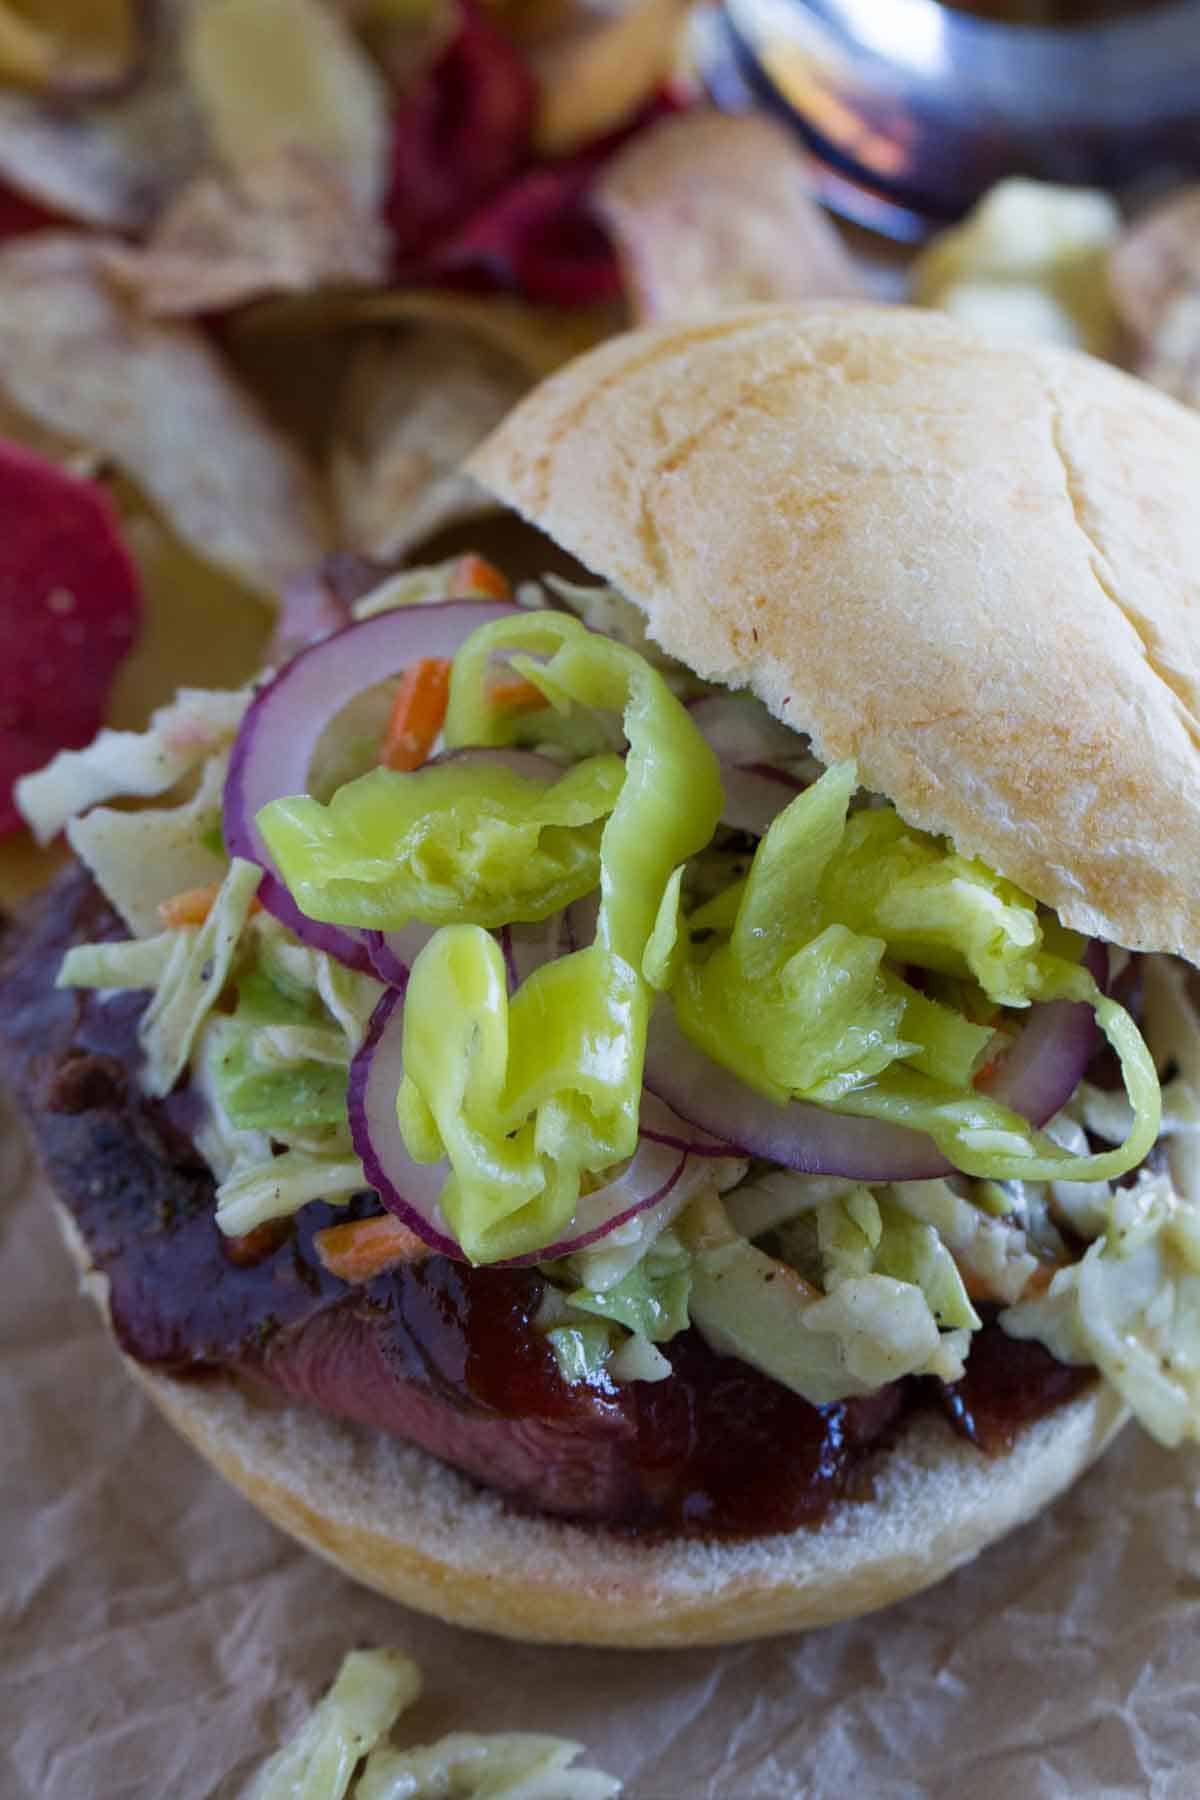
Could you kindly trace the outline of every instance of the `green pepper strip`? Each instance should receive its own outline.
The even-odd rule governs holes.
[[[497,947],[484,932],[466,924],[440,930],[414,962],[405,1004],[403,1082],[397,1112],[410,1154],[427,1163],[448,1155],[452,1171],[441,1205],[464,1251],[475,1263],[530,1253],[555,1242],[575,1210],[584,1176],[596,1176],[635,1151],[649,993],[641,963],[673,869],[709,841],[719,820],[722,798],[717,761],[683,708],[653,669],[632,650],[590,633],[572,617],[542,614],[501,620],[474,633],[456,657],[444,737],[449,746],[504,741],[509,725],[487,704],[485,680],[492,656],[517,651],[511,662],[560,709],[574,704],[621,712],[629,746],[623,784],[599,842],[601,906],[595,944],[536,970],[509,1002]]]

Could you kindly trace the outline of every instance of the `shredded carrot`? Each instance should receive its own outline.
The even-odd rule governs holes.
[[[1032,1271],[1020,1298],[1036,1297],[1045,1292],[1057,1271],[1067,1265],[1057,1262],[1042,1262]],[[973,1302],[990,1303],[1000,1298],[979,1275],[959,1262],[958,1267],[968,1298]]]
[[[511,586],[506,577],[489,562],[475,554],[466,554],[459,558],[451,571],[449,589],[451,595],[463,598],[493,598],[503,600],[511,599]]]
[[[385,1214],[329,1227],[316,1233],[313,1240],[319,1259],[329,1272],[347,1282],[365,1282],[394,1266],[419,1262],[432,1254],[430,1246],[393,1215]]]
[[[208,917],[219,891],[220,884],[215,881],[205,885],[182,891],[159,903],[157,907],[158,916],[166,929],[192,925],[202,925]]]
[[[535,684],[521,677],[503,677],[490,684],[488,690],[488,702],[494,710],[512,714],[521,714],[544,709],[548,704],[546,696]]]
[[[424,658],[409,667],[402,678],[379,749],[379,763],[398,772],[416,770],[425,762],[444,722],[448,701],[450,662],[444,658]]]
[[[1054,1277],[1060,1270],[1069,1265],[1059,1262],[1040,1263],[1032,1273],[1022,1294],[1022,1298],[1039,1296],[1046,1292]]]
[[[216,900],[221,884],[214,882],[181,892],[159,903],[156,910],[165,929],[191,925],[198,926],[204,924]],[[261,910],[261,903],[254,897],[250,904],[250,912]]]

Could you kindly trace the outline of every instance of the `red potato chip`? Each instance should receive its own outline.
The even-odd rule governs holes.
[[[64,219],[113,230],[138,232],[148,228],[167,200],[200,167],[206,152],[205,127],[180,65],[179,25],[192,0],[156,0],[143,60],[126,87],[108,99],[82,104],[0,89],[0,180],[16,193]]]
[[[621,146],[640,137],[661,117],[674,115],[677,106],[668,94],[660,94],[632,122],[574,155],[538,164],[519,174],[451,234],[427,249],[421,261],[409,272],[410,277],[517,293],[536,304],[561,308],[604,307],[620,301],[624,289],[613,243],[593,204],[597,177]]]
[[[13,237],[26,235],[61,222],[54,214],[10,188],[0,183],[0,241]]]
[[[609,237],[592,209],[591,192],[597,163],[591,154],[527,171],[427,256],[424,271],[433,278],[451,281],[473,279],[485,285],[519,293],[536,303],[567,307],[600,305],[617,300],[622,290],[620,272]]]
[[[235,177],[199,176],[174,200],[145,247],[117,247],[105,254],[104,268],[151,317],[184,317],[224,311],[270,294],[309,293],[324,286],[368,287],[381,285],[387,274],[391,250],[385,227],[355,206],[338,172],[313,153],[296,149],[278,152]]]
[[[226,368],[206,337],[191,326],[148,321],[120,302],[99,268],[110,242],[54,231],[0,246],[0,394],[27,419],[119,465],[158,508],[174,531],[202,557],[258,592],[274,598],[291,575],[315,562],[328,545],[328,521],[318,481],[295,447],[275,429]]]
[[[21,775],[41,766],[60,749],[83,747],[100,728],[114,675],[136,639],[142,605],[136,568],[122,540],[114,507],[98,485],[76,478],[26,450],[0,442],[0,834],[15,830],[21,822],[12,801],[13,782]]]
[[[504,34],[474,11],[435,65],[398,106],[393,121],[392,175],[384,210],[401,264],[421,258],[434,241],[448,233],[513,178],[528,161],[537,93],[530,71]]]
[[[678,318],[720,307],[763,301],[865,298],[865,289],[835,229],[809,193],[805,155],[792,137],[761,114],[731,116],[702,109],[667,119],[634,137],[597,179],[593,202],[616,242],[635,318],[640,324]]]

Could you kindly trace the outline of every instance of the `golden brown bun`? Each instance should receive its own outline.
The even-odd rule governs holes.
[[[126,1366],[174,1426],[272,1521],[355,1579],[403,1603],[457,1624],[523,1640],[647,1648],[718,1644],[825,1624],[885,1606],[933,1583],[1027,1519],[1069,1486],[1114,1436],[1127,1415],[1115,1393],[1103,1383],[1022,1433],[1009,1455],[987,1460],[934,1417],[920,1419],[878,1463],[871,1500],[842,1503],[823,1527],[740,1543],[654,1542],[520,1514],[423,1451],[317,1412],[248,1393],[232,1379],[180,1380],[154,1373],[126,1358]],[[88,1270],[87,1254],[69,1213],[58,1207],[64,1234],[89,1290],[107,1317],[104,1280]]]
[[[756,307],[712,321],[647,330],[607,342],[535,390],[472,459],[474,475],[645,608],[655,639],[702,675],[755,690],[780,718],[811,735],[825,760],[856,757],[863,784],[890,797],[907,819],[982,857],[1080,929],[1133,948],[1176,951],[1200,963],[1200,418],[1127,376],[1073,352],[994,345],[941,315],[893,307]]]

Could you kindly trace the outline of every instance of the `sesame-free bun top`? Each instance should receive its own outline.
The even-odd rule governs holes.
[[[846,305],[752,308],[715,319],[641,331],[608,341],[535,389],[473,458],[471,471],[492,491],[644,608],[653,638],[703,676],[754,691],[828,761],[856,757],[862,784],[891,798],[906,819],[981,857],[1079,929],[1135,949],[1176,951],[1200,963],[1200,418],[1130,377],[1075,352],[996,344],[931,311]]]

